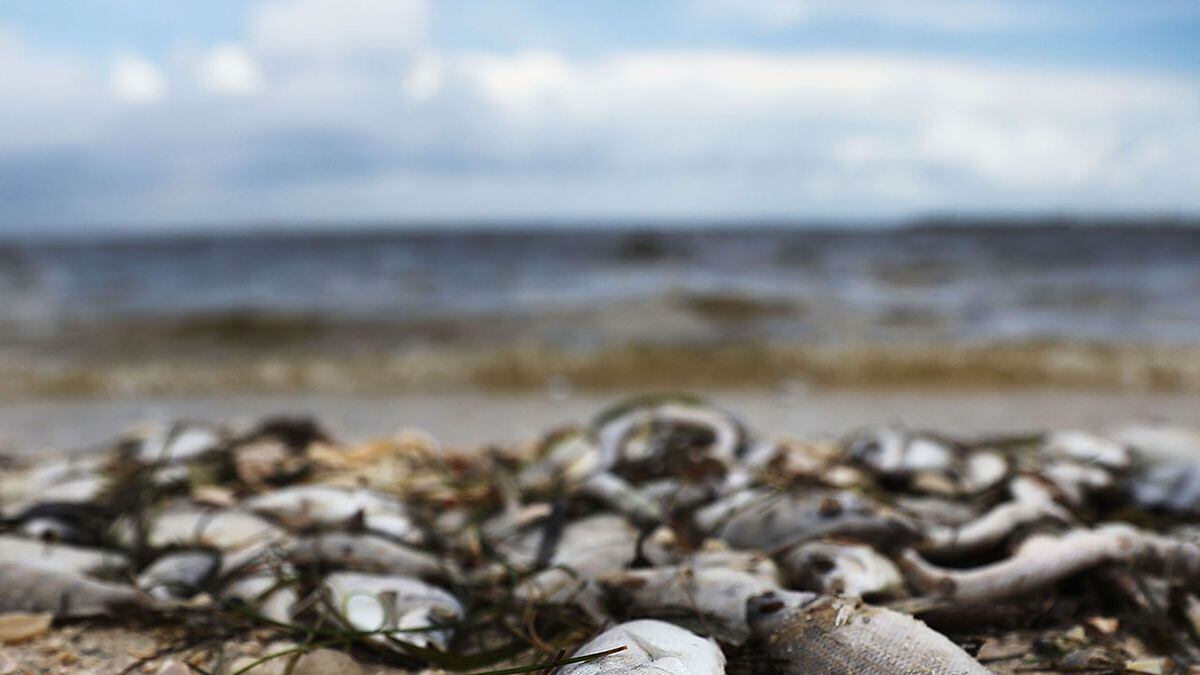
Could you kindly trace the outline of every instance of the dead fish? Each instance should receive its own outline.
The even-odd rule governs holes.
[[[899,570],[893,562],[866,545],[823,542],[808,542],[789,549],[779,556],[780,565],[789,582],[789,587],[831,595],[861,596],[868,599],[893,598],[904,594],[904,582]]]
[[[635,466],[654,475],[665,475],[682,466],[693,465],[707,459],[727,467],[733,465],[745,442],[744,432],[740,424],[728,413],[694,403],[679,401],[659,401],[644,405],[636,405],[630,410],[602,422],[595,430],[599,451],[599,463],[602,468],[622,471]]]
[[[942,471],[950,469],[954,463],[955,449],[945,442],[935,437],[906,429],[896,425],[889,425],[862,430],[852,435],[845,443],[849,456],[881,476],[898,478],[905,477],[919,471]]]
[[[191,461],[211,452],[217,451],[223,445],[225,438],[220,430],[212,426],[195,423],[182,422],[151,430],[141,442],[136,454],[137,459],[148,464],[171,464]]]
[[[1136,424],[1120,427],[1110,434],[1113,440],[1127,447],[1154,463],[1181,461],[1191,459],[1200,456],[1200,430],[1188,427],[1166,424]]]
[[[110,458],[101,455],[79,455],[46,462],[34,467],[24,479],[25,494],[31,498],[36,498],[48,488],[77,480],[94,478],[101,475]]]
[[[238,577],[225,585],[221,592],[223,598],[240,600],[260,615],[277,623],[290,624],[292,620],[291,611],[300,599],[293,585],[285,577],[295,574],[290,567],[283,566],[277,569],[258,572]]]
[[[555,435],[546,440],[546,445],[541,452],[541,458],[523,467],[517,477],[518,484],[523,491],[546,491],[554,489],[559,484],[576,484],[601,469],[599,450],[595,442],[584,433],[575,430]]]
[[[1173,461],[1149,467],[1146,471],[1133,479],[1130,486],[1134,503],[1139,507],[1179,516],[1200,516],[1200,459]]]
[[[723,675],[725,671],[725,655],[714,642],[667,622],[645,619],[618,624],[579,647],[573,655],[578,656],[601,653],[622,647],[626,649],[597,659],[566,665],[555,671],[558,675],[623,675],[629,673],[648,675]]]
[[[257,541],[281,540],[286,536],[285,531],[259,516],[237,508],[225,509],[211,509],[189,504],[176,504],[168,507],[152,519],[147,531],[147,544],[158,549],[176,545],[187,547],[209,547],[224,550],[237,549]],[[122,528],[121,538],[128,543],[132,543],[133,532],[131,524],[127,523]]]
[[[421,532],[408,517],[403,503],[366,488],[346,488],[324,485],[296,485],[249,497],[241,503],[242,508],[258,514],[274,518],[290,529],[305,529],[315,527],[329,527],[343,524],[361,515],[364,526],[409,543],[418,544],[422,542]]]
[[[867,605],[861,599],[819,597],[808,594],[792,594],[791,598],[773,592],[749,599],[746,610],[748,624],[761,643],[766,657],[777,665],[773,672],[801,675],[891,675],[899,674],[958,675],[986,675],[990,672],[946,637],[910,616],[884,608]]]
[[[1048,433],[1043,442],[1043,452],[1050,456],[1068,459],[1079,463],[1094,465],[1116,471],[1128,469],[1133,463],[1133,455],[1127,446],[1104,437],[1078,430],[1061,430]]]
[[[79,547],[60,543],[50,543],[17,537],[0,535],[0,563],[22,563],[44,569],[83,575],[96,575],[115,574],[127,568],[128,560],[121,554],[100,549]]]
[[[429,553],[397,543],[375,535],[338,532],[331,532],[299,539],[284,549],[282,556],[295,565],[317,565],[371,572],[377,572],[431,579],[446,577],[447,570],[440,560]]]
[[[874,428],[858,432],[846,442],[847,450],[851,458],[877,475],[890,480],[905,480],[915,491],[951,495],[969,495],[981,492],[999,483],[1009,474],[1009,464],[998,452],[982,450],[967,452],[949,441],[930,434],[911,431],[894,425]]]
[[[714,535],[739,548],[773,549],[803,541],[832,536],[843,536],[874,545],[885,545],[917,537],[913,524],[896,514],[887,512],[883,507],[851,492],[814,491],[801,493],[794,492],[771,494],[737,511]]]
[[[711,501],[722,493],[721,487],[702,483],[685,482],[677,478],[666,478],[642,483],[636,490],[640,498],[654,505],[658,513],[664,514],[686,513]],[[731,478],[741,482],[747,473],[736,468],[726,475],[726,485]],[[747,479],[744,483],[740,483],[736,489],[742,489],[750,483]]]
[[[768,591],[782,591],[776,575],[763,575],[720,567],[699,567],[685,566],[647,568],[622,571],[600,577],[599,585],[611,608],[637,616],[652,616],[712,629],[721,641],[735,645],[743,643],[749,636],[745,610],[747,600]]]
[[[27,538],[49,543],[96,544],[98,540],[96,531],[85,531],[73,524],[61,519],[52,517],[35,517],[22,519],[16,531]]]
[[[535,598],[544,602],[557,603],[565,602],[589,581],[601,575],[622,569],[635,559],[638,532],[626,519],[607,514],[580,519],[565,526],[547,566],[524,581],[517,589],[518,597]],[[521,567],[528,567],[535,563],[541,540],[541,532],[529,534],[516,548],[510,549],[510,560]]]
[[[20,520],[28,518],[32,514],[49,507],[69,508],[67,507],[88,508],[102,499],[108,485],[108,480],[101,476],[89,476],[47,486],[34,493],[25,499],[11,503],[0,508],[0,512],[7,520]]]
[[[457,598],[445,590],[422,581],[404,576],[386,576],[344,572],[327,575],[323,583],[337,616],[349,627],[361,631],[383,631],[369,639],[389,647],[389,638],[423,647],[430,646],[445,652],[453,633],[451,628],[439,626],[456,621],[463,616],[463,609]]]
[[[976,519],[955,527],[933,525],[926,528],[921,550],[940,555],[963,555],[986,550],[1000,544],[1022,526],[1048,521],[1066,524],[1074,521],[1070,513],[1056,502],[1051,492],[1042,482],[1027,477],[1019,477],[1012,480],[1009,485],[1011,500],[998,505]]]
[[[180,600],[192,597],[211,582],[218,571],[220,556],[212,551],[181,551],[162,555],[141,572],[137,580],[137,586],[155,598],[162,600]]]
[[[983,601],[1027,595],[1048,587],[1070,576],[1101,565],[1122,564],[1147,573],[1165,575],[1195,587],[1200,584],[1200,544],[1146,532],[1125,524],[1107,524],[1091,529],[1078,529],[1059,535],[1035,535],[1026,540],[1009,558],[992,564],[970,569],[945,569],[930,564],[914,551],[906,551],[900,558],[901,566],[915,588],[942,597],[967,602]]]
[[[771,497],[772,493],[766,490],[750,488],[733,492],[697,510],[693,515],[693,521],[698,531],[705,533],[711,533],[716,532],[741,511],[749,509],[765,501]]]
[[[34,564],[5,561],[0,563],[0,612],[53,612],[57,618],[79,618],[113,614],[127,609],[152,607],[152,603],[136,590],[128,586],[96,581],[71,572]]]
[[[613,510],[626,516],[636,523],[643,525],[653,525],[661,522],[665,519],[662,510],[656,502],[648,499],[621,477],[609,472],[598,472],[588,477],[579,485],[579,493],[590,497],[604,504]]]
[[[1066,503],[1078,507],[1084,506],[1091,495],[1114,490],[1117,486],[1117,480],[1110,471],[1097,465],[1065,461],[1055,461],[1041,468],[1038,473],[1041,478],[1055,487]]]

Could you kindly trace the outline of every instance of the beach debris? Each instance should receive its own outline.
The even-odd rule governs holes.
[[[0,643],[11,644],[28,640],[48,632],[53,622],[54,614],[50,612],[29,613],[25,612],[7,612],[0,615]]]
[[[926,562],[914,551],[906,551],[901,558],[901,564],[914,586],[923,591],[964,601],[985,601],[1024,595],[1041,590],[1079,572],[1103,565],[1118,564],[1178,580],[1190,588],[1200,588],[1200,544],[1145,532],[1125,524],[1105,524],[1092,529],[1078,529],[1062,535],[1035,535],[1026,540],[1011,557],[993,564],[965,570],[940,569]]]
[[[340,572],[325,576],[324,587],[329,597],[329,603],[336,617],[352,629],[369,633],[368,640],[391,648],[397,642],[446,650],[453,630],[452,625],[462,617],[464,610],[457,598],[440,588],[411,577]]]
[[[545,530],[532,530],[513,545],[499,548],[516,568],[537,569],[534,573],[521,582],[517,589],[518,597],[538,600],[552,604],[564,603],[599,576],[625,568],[636,558],[637,530],[626,518],[609,514],[600,514],[569,523],[562,530],[556,542],[545,539]],[[543,549],[543,542],[552,544],[549,557]],[[544,565],[539,565],[539,558],[544,558]]]
[[[888,545],[918,536],[914,526],[903,517],[860,495],[849,491],[804,490],[781,493],[766,493],[751,503],[735,507],[733,515],[712,534],[738,548],[753,548],[769,550],[823,537],[841,536],[876,545]]]
[[[902,596],[905,592],[904,580],[895,564],[870,546],[859,544],[818,541],[800,544],[779,555],[779,563],[789,582],[789,587],[832,595],[860,596],[872,600],[881,600]]]
[[[294,565],[311,565],[412,576],[420,578],[434,579],[446,576],[447,569],[437,557],[423,551],[375,535],[346,532],[329,532],[300,539],[283,548],[282,556]]]
[[[747,621],[770,658],[781,662],[778,672],[816,675],[850,673],[865,675],[892,675],[896,673],[918,673],[972,675],[986,675],[990,672],[949,639],[910,616],[884,608],[867,605],[861,599],[820,597],[809,594],[784,595],[769,592],[750,599],[747,604]]]
[[[726,662],[725,656],[715,643],[696,634],[667,622],[649,619],[642,619],[616,625],[576,649],[575,656],[606,654],[592,660],[566,665],[556,671],[557,675],[620,675],[630,673],[649,675],[724,675]]]
[[[82,618],[116,613],[124,609],[145,608],[152,606],[146,597],[130,586],[93,580],[70,572],[27,564],[10,562],[0,562],[0,612],[52,613],[56,618]]]
[[[741,644],[750,636],[746,622],[746,602],[750,598],[772,590],[782,590],[775,575],[757,574],[718,566],[704,567],[684,566],[627,570],[602,577],[599,582],[610,606],[632,615],[664,618],[690,626],[704,627],[719,641],[731,644]]]
[[[352,522],[356,518],[361,518],[363,529],[374,530],[403,542],[421,544],[424,536],[408,516],[403,502],[366,488],[353,488],[316,484],[290,486],[252,496],[241,502],[244,509],[274,519],[291,530],[304,530],[335,527]]]
[[[205,588],[213,579],[219,568],[220,556],[215,552],[207,550],[170,552],[158,558],[141,572],[137,580],[137,586],[153,597],[162,600],[183,600],[191,597]]]
[[[67,544],[48,542],[12,536],[0,535],[0,563],[20,563],[41,568],[73,573],[102,576],[115,574],[125,569],[128,565],[128,560],[123,554],[103,549],[79,547]]]
[[[146,533],[146,544],[156,548],[174,546],[197,547],[210,547],[223,550],[237,549],[255,542],[283,539],[286,534],[284,530],[259,516],[239,508],[219,509],[206,508],[199,505],[181,502],[169,505],[156,515],[151,516],[151,521]],[[128,540],[136,536],[133,525],[127,522],[123,528],[123,536]]]
[[[314,672],[373,672],[376,666],[443,672],[674,673],[796,672],[1010,673],[1032,671],[1185,673],[1200,667],[1200,464],[1188,455],[1200,431],[1126,428],[1117,435],[1071,430],[971,439],[889,425],[865,429],[842,439],[761,438],[731,414],[692,396],[642,396],[610,408],[589,425],[559,428],[529,443],[492,445],[473,451],[444,447],[428,434],[412,431],[350,445],[340,444],[310,418],[273,418],[238,428],[187,421],[156,426],[97,446],[94,454],[3,468],[0,510],[0,635],[30,633],[49,620],[101,617],[109,623],[161,623],[180,640],[179,650],[158,656],[214,671],[219,665],[275,672],[304,665]],[[217,653],[231,631],[253,635],[259,652]]]
[[[1020,528],[1043,521],[1050,521],[1066,524],[1072,522],[1073,518],[1069,511],[1055,501],[1052,491],[1043,483],[1030,478],[1018,477],[1009,482],[1010,500],[998,505],[976,519],[953,527],[936,525],[927,526],[921,548],[926,552],[945,556],[961,555],[980,552],[999,545]]]

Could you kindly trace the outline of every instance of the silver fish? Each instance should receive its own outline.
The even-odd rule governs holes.
[[[212,551],[181,551],[162,555],[141,572],[137,581],[138,587],[145,591],[155,598],[163,600],[184,599],[191,597],[201,590],[217,573],[220,556]]]
[[[589,517],[568,524],[564,529],[547,567],[526,580],[517,588],[518,597],[535,598],[544,602],[557,603],[565,602],[583,586],[600,575],[620,570],[632,562],[636,555],[637,530],[624,518],[607,514]],[[524,539],[517,549],[512,551],[512,560],[520,566],[526,567],[534,562],[541,537],[539,532]]]
[[[332,532],[299,539],[283,550],[282,556],[294,565],[321,565],[367,572],[377,572],[424,578],[440,578],[446,575],[447,569],[438,558],[424,551],[393,542],[385,538],[374,535],[337,532]]]
[[[1043,442],[1043,452],[1054,457],[1060,457],[1084,464],[1089,464],[1115,471],[1121,471],[1129,468],[1133,462],[1133,456],[1129,448],[1123,444],[1104,437],[1078,430],[1061,430],[1047,434]]]
[[[691,403],[667,401],[638,407],[605,422],[596,430],[599,448],[599,461],[602,468],[609,469],[641,465],[665,460],[662,434],[677,430],[690,430],[699,432],[707,437],[705,445],[697,454],[729,467],[733,464],[745,444],[745,435],[739,423],[730,415],[722,411]]]
[[[1079,529],[1060,535],[1035,535],[1024,541],[1011,557],[989,565],[965,570],[940,568],[929,563],[913,550],[906,551],[900,558],[902,568],[913,585],[922,591],[963,602],[986,601],[1030,594],[1050,586],[1072,575],[1106,564],[1124,564],[1148,573],[1166,575],[1184,582],[1194,588],[1200,586],[1200,544],[1146,532],[1125,524],[1107,524],[1091,529]]]
[[[50,543],[16,537],[0,535],[0,563],[23,563],[40,568],[83,575],[100,575],[117,573],[128,567],[128,560],[121,554],[100,549],[78,547],[66,544]]]
[[[685,566],[663,567],[628,570],[604,576],[598,581],[611,606],[634,615],[666,618],[700,627],[709,627],[725,643],[740,644],[749,638],[749,629],[745,621],[745,607],[748,599],[768,591],[782,591],[775,575],[763,575],[720,567],[697,567]]]
[[[1009,472],[1008,463],[999,453],[981,450],[967,453],[948,441],[932,435],[908,430],[897,426],[886,426],[861,431],[851,437],[846,443],[850,457],[874,473],[885,478],[906,480],[912,488],[918,491],[952,495],[976,494],[999,483]]]
[[[523,468],[517,476],[517,481],[522,490],[531,491],[543,491],[553,489],[557,483],[573,484],[583,480],[597,471],[602,470],[599,449],[594,441],[581,431],[572,431],[552,438],[543,452],[543,457]]]
[[[556,675],[622,675],[630,673],[645,675],[723,675],[725,671],[725,656],[714,642],[672,624],[656,620],[644,619],[620,624],[609,629],[576,650],[575,656],[595,654],[623,647],[622,651],[587,661],[563,666],[556,671]]]
[[[250,512],[235,508],[227,509],[211,509],[189,504],[176,504],[168,507],[151,520],[147,533],[147,544],[153,547],[162,548],[177,545],[188,547],[210,547],[225,550],[237,549],[255,542],[284,539],[286,532],[272,523]],[[121,538],[130,544],[133,534],[131,524],[126,523],[121,529]]]
[[[331,604],[342,621],[357,631],[384,631],[369,638],[386,646],[392,646],[387,637],[419,646],[431,646],[443,651],[447,649],[452,633],[451,628],[436,628],[440,624],[450,623],[462,617],[463,609],[457,598],[440,588],[410,577],[372,575],[346,572],[328,575],[323,582]]]
[[[888,513],[881,506],[851,492],[815,492],[770,494],[750,505],[741,508],[715,534],[736,548],[774,549],[781,546],[829,536],[847,536],[867,543],[878,544],[906,540],[916,536],[915,527],[899,515]]]
[[[145,463],[160,464],[168,464],[191,461],[220,448],[225,440],[220,430],[207,425],[188,423],[178,423],[151,429],[145,436],[137,450],[137,459]]]
[[[661,523],[664,519],[664,514],[660,506],[654,501],[646,497],[621,477],[609,472],[599,472],[590,476],[581,483],[579,488],[580,494],[596,499],[613,510],[626,516],[637,523],[646,524]]]
[[[294,573],[289,567],[284,566],[278,569],[258,572],[239,577],[225,585],[221,592],[222,597],[236,599],[245,603],[259,614],[277,623],[290,624],[292,620],[291,613],[299,599],[295,589],[292,584],[281,582],[281,578]]]
[[[1071,523],[1073,516],[1063,507],[1056,503],[1052,494],[1041,482],[1025,477],[1018,477],[1009,482],[1010,500],[1000,504],[976,519],[958,526],[950,527],[931,525],[926,528],[921,550],[942,555],[959,555],[972,553],[988,549],[1001,543],[1020,527],[1039,522]]]
[[[361,514],[367,529],[376,529],[387,535],[407,543],[422,544],[421,533],[408,517],[403,503],[366,488],[346,488],[324,485],[299,485],[279,489],[248,498],[241,503],[241,507],[257,514],[272,517],[292,529],[299,529],[341,525]]]
[[[904,593],[904,581],[896,565],[870,547],[865,545],[824,542],[808,542],[792,548],[779,556],[780,566],[788,578],[790,587],[831,595],[861,596],[869,599],[898,597]]]
[[[903,477],[919,471],[943,471],[951,468],[955,460],[955,449],[940,439],[925,434],[917,433],[895,425],[889,425],[862,430],[852,435],[845,443],[850,457],[880,475],[888,477]]]
[[[789,598],[773,592],[750,599],[747,605],[747,621],[761,642],[766,657],[776,663],[774,672],[799,675],[986,675],[990,672],[946,637],[910,616],[884,608],[867,605],[859,599],[819,597],[805,594],[792,594]]]
[[[79,618],[112,614],[125,609],[152,607],[150,600],[131,587],[97,581],[63,570],[6,561],[0,563],[0,612],[52,612],[57,618]]]

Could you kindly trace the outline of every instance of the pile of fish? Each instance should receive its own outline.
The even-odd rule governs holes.
[[[664,673],[775,673],[1200,672],[1200,459],[1200,435],[1135,428],[1121,435],[1063,431],[1009,438],[955,439],[892,425],[860,430],[842,439],[807,441],[758,437],[728,412],[688,396],[653,396],[624,401],[585,426],[555,430],[532,444],[455,451],[416,431],[359,444],[340,444],[312,420],[277,418],[242,429],[186,422],[126,434],[99,450],[4,472],[0,558],[0,614],[51,612],[58,623],[99,616],[110,622],[178,621],[193,632],[232,626],[275,631],[301,647],[335,645],[363,662],[451,672]]]

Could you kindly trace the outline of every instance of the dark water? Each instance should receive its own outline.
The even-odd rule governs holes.
[[[250,330],[259,319],[409,324],[429,320],[449,321],[590,311],[631,302],[662,300],[700,319],[701,328],[640,326],[617,331],[622,338],[737,340],[749,335],[787,341],[1016,340],[1045,337],[1069,340],[1187,344],[1200,342],[1200,229],[1133,227],[964,228],[945,230],[855,231],[762,230],[647,232],[627,231],[569,231],[274,234],[56,242],[28,242],[0,244],[0,344],[25,344],[131,322],[188,326],[190,321],[240,321]],[[548,339],[574,341],[590,338],[559,327]]]

